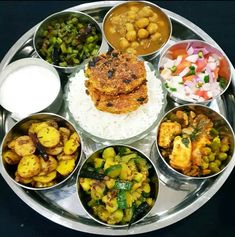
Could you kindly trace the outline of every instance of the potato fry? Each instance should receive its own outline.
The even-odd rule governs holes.
[[[72,172],[75,167],[75,159],[71,159],[69,160],[63,160],[59,161],[58,165],[56,170],[63,176],[67,176],[68,175]]]
[[[7,146],[9,146],[7,147],[14,150],[16,139],[14,139],[10,141]]]
[[[39,174],[37,175],[39,176],[46,175],[51,172],[55,170],[56,170],[58,163],[56,159],[54,157],[50,156],[48,157],[50,158],[46,161],[42,158],[40,158],[41,170]]]
[[[76,152],[70,155],[67,155],[63,153],[58,155],[57,157],[58,161],[65,160],[75,159],[76,160],[78,156],[78,152]]]
[[[70,137],[68,141],[67,140],[64,146],[64,149],[63,150],[66,155],[70,155],[74,153],[74,151],[75,153],[80,144],[80,139],[77,133],[75,131]]]
[[[16,153],[20,156],[25,156],[33,154],[35,152],[36,148],[32,140],[29,136],[22,136],[18,137],[15,141],[14,149]]]
[[[64,127],[60,127],[59,130],[59,131],[61,135],[61,139],[63,143],[64,145],[67,140],[68,140],[71,133],[69,129]]]
[[[45,147],[53,147],[57,145],[60,141],[60,135],[59,131],[55,128],[51,126],[47,126],[39,130],[37,134],[38,139],[41,144]]]
[[[60,155],[58,154],[62,153],[63,149],[63,144],[59,143],[57,146],[48,148],[45,148],[46,153],[49,155]]]
[[[29,184],[34,181],[33,180],[32,178],[25,178],[21,177],[16,171],[15,176],[15,181],[23,184]]]
[[[36,123],[32,123],[30,127],[29,126],[28,134],[32,133],[35,134],[33,133],[37,134],[39,130],[45,127],[48,127],[49,126],[47,122],[40,122]]]
[[[57,174],[57,172],[55,171],[53,171],[51,172],[46,175],[38,176],[34,176],[33,179],[34,181],[42,183],[48,183],[55,179]]]
[[[17,169],[17,173],[23,178],[30,178],[36,175],[38,175],[41,169],[40,158],[35,155],[32,154],[32,155],[23,156],[18,165]]]
[[[18,164],[21,158],[21,156],[20,156],[12,150],[9,150],[3,153],[3,158],[7,163],[11,165]]]

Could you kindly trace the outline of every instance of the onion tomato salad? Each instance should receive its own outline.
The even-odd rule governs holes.
[[[209,100],[215,97],[225,90],[229,82],[230,73],[227,61],[224,57],[211,52],[207,47],[193,47],[193,45],[188,44],[187,48],[181,48],[173,49],[169,52],[169,56],[163,59],[162,67],[161,65],[160,70],[160,74],[165,82],[165,86],[169,92],[173,94],[174,96],[187,101],[197,102],[201,102]]]

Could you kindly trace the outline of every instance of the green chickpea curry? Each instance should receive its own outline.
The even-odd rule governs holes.
[[[143,217],[151,208],[154,205],[157,194],[158,178],[151,163],[144,158],[138,153],[127,147],[121,146],[116,146],[114,147],[107,147],[100,153],[96,153],[90,157],[81,170],[79,178],[80,192],[79,194],[82,201],[89,213],[90,213],[102,222],[112,225],[123,225],[128,224],[130,225]]]
[[[123,4],[114,9],[106,19],[104,23],[104,32],[107,39],[112,46],[116,49],[118,49],[128,53],[133,53],[137,55],[144,55],[149,54],[161,48],[167,41],[169,37],[170,33],[170,27],[169,22],[167,18],[164,13],[160,10],[144,3],[138,2],[129,3]]]
[[[213,115],[207,115],[198,109],[194,111],[192,110],[184,110],[180,109],[176,111],[169,113],[160,125],[159,130],[158,139],[157,139],[160,152],[163,157],[171,167],[185,175],[197,177],[215,174],[224,168],[232,157],[232,152],[233,148],[232,139],[228,129],[222,120],[214,120]]]

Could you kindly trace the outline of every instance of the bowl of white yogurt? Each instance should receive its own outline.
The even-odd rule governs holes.
[[[46,63],[42,60],[37,58],[26,58],[15,61],[7,66],[0,74],[0,105],[5,109],[11,113],[11,117],[16,120],[19,120],[31,114],[41,112],[50,112],[57,113],[61,107],[63,98],[62,94],[60,78],[58,72],[50,64]]]

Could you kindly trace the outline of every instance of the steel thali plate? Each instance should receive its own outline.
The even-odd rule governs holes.
[[[158,205],[151,211],[150,215],[141,222],[128,229],[119,228],[111,229],[96,223],[88,217],[78,202],[75,185],[76,174],[61,188],[48,191],[29,191],[19,187],[5,174],[2,166],[0,164],[0,170],[3,177],[11,188],[23,201],[40,214],[59,224],[72,229],[89,233],[105,235],[126,235],[144,233],[162,228],[174,223],[186,217],[195,211],[203,205],[218,191],[230,174],[235,164],[234,158],[224,172],[215,178],[206,180],[187,181],[177,180],[170,174],[166,170],[164,165],[158,158],[155,148],[153,144],[155,139],[155,129],[148,136],[132,145],[143,151],[146,155],[150,156],[152,160],[157,166],[159,172],[160,182],[160,190],[158,200]],[[171,42],[186,39],[202,39],[218,47],[214,40],[198,27],[186,19],[172,12],[165,10],[172,21],[173,29]],[[28,57],[35,57],[32,40],[36,25],[26,33],[16,42],[3,59],[0,65],[1,72],[9,63],[21,58]],[[232,71],[232,82],[227,92],[222,96],[207,105],[226,117],[234,129],[235,122],[232,116],[235,111],[235,100],[234,96],[235,84],[235,70],[231,65]],[[116,1],[102,1],[89,3],[76,6],[69,9],[83,11],[92,16],[101,23],[106,12],[113,6],[119,2]],[[0,142],[5,134],[15,122],[6,111],[0,108]],[[93,151],[101,147],[103,145],[95,143],[87,137],[83,137],[84,143],[84,152],[87,156]],[[169,98],[166,111],[176,106]],[[158,58],[151,61],[156,67]],[[66,112],[62,109],[60,114],[67,116]]]

